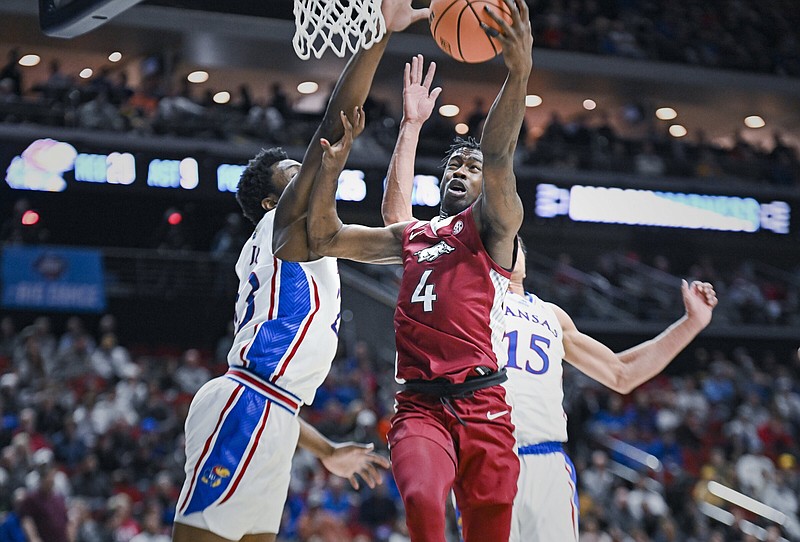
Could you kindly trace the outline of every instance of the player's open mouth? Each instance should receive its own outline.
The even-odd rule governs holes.
[[[462,195],[467,192],[466,187],[461,181],[455,180],[451,180],[447,187],[447,190],[457,195]]]

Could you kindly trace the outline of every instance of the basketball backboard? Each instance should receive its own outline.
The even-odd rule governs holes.
[[[120,13],[142,1],[143,0],[39,0],[39,14],[40,28],[44,34],[52,37],[71,38],[84,34],[103,24]]]

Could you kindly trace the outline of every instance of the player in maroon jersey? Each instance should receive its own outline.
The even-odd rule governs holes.
[[[532,38],[528,10],[524,0],[504,0],[513,15],[511,25],[489,12],[497,24],[508,76],[486,119],[480,144],[460,140],[448,152],[443,180],[440,216],[429,222],[409,222],[378,228],[342,224],[335,210],[335,196],[338,176],[348,155],[353,138],[363,129],[363,111],[355,109],[351,121],[342,113],[345,135],[334,144],[320,140],[325,153],[310,200],[307,223],[309,244],[313,253],[375,263],[403,263],[404,269],[395,316],[398,381],[405,387],[397,396],[397,410],[389,434],[393,472],[406,508],[410,536],[413,541],[444,541],[446,495],[453,487],[462,515],[465,541],[507,541],[519,463],[514,450],[513,427],[501,382],[506,378],[497,361],[503,334],[502,303],[516,255],[515,237],[524,215],[513,170],[513,156],[524,114],[524,98],[532,64]]]

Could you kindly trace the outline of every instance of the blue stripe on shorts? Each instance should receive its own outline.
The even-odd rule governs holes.
[[[267,401],[266,397],[246,387],[221,426],[211,451],[198,471],[198,478],[195,482],[195,487],[188,506],[183,514],[187,515],[207,508],[219,499],[230,485],[256,428],[263,415]]]

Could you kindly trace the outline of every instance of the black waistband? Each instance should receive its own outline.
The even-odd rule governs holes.
[[[470,377],[464,382],[459,384],[452,383],[443,379],[431,380],[413,380],[407,381],[402,386],[402,390],[440,397],[464,398],[475,391],[501,384],[508,379],[505,368],[486,375]]]

